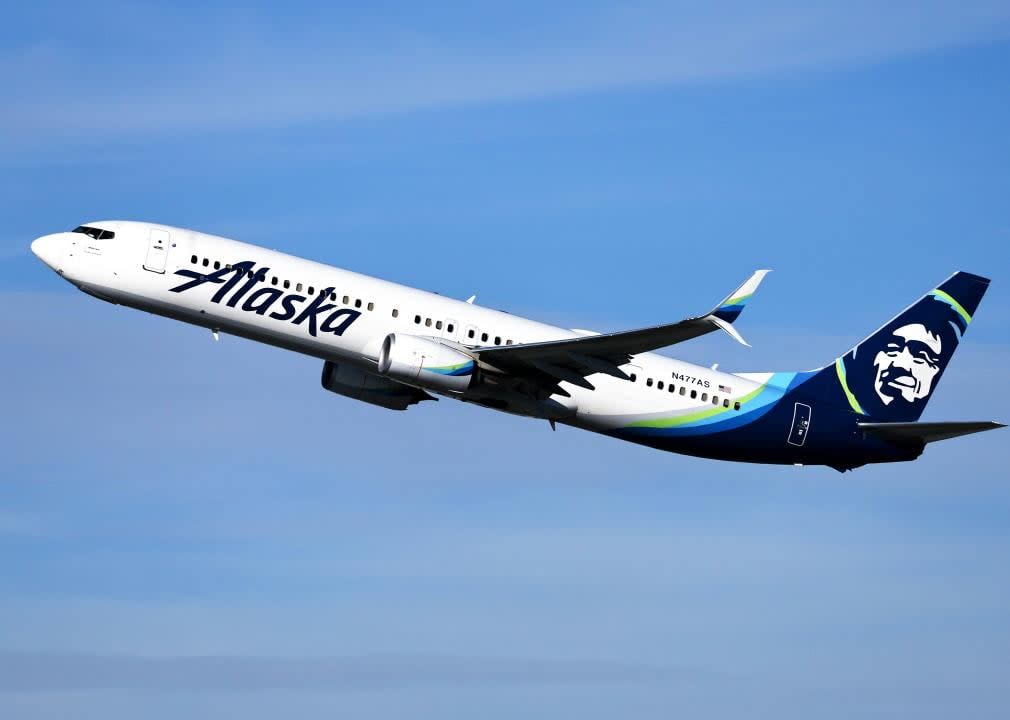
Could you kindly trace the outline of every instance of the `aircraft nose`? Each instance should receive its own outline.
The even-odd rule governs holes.
[[[54,270],[58,270],[61,263],[64,246],[62,239],[59,234],[53,235],[52,234],[40,237],[34,240],[31,245],[31,250],[41,261]]]

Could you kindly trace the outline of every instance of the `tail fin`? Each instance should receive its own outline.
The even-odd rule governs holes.
[[[965,272],[957,272],[935,288],[819,373],[825,380],[834,375],[851,409],[869,419],[891,422],[910,422],[918,419],[955,351],[989,285],[989,279]]]

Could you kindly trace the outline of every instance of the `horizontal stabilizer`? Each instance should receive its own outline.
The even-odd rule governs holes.
[[[901,444],[914,443],[928,443],[974,433],[1005,427],[1003,424],[991,421],[967,421],[965,422],[927,422],[859,423],[858,426],[864,431],[886,440]]]

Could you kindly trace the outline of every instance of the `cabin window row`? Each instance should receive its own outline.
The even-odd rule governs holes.
[[[691,399],[699,399],[703,402],[710,402],[716,406],[721,405],[726,408],[730,407],[731,403],[730,399],[714,394],[710,397],[708,392],[700,392],[696,389],[689,389],[685,386],[676,386],[671,382],[667,383],[662,380],[658,380],[648,377],[645,381],[646,387],[654,387],[661,392],[665,388],[669,394],[677,393],[682,396],[690,396]],[[732,403],[733,410],[741,410],[741,402],[736,401]],[[628,376],[631,382],[637,382],[637,374],[632,373]]]
[[[455,332],[456,326],[454,321],[445,321],[423,316],[419,314],[415,314],[413,318],[414,324],[439,331],[445,330],[445,332],[451,335]],[[497,345],[510,345],[514,344],[512,339],[505,339],[503,344],[501,336],[493,336],[493,343],[491,334],[485,332],[481,332],[474,327],[467,328],[465,340],[474,341],[475,345],[479,334],[481,343]],[[399,318],[399,310],[395,307],[391,313],[393,318]]]
[[[305,292],[309,295],[318,294],[315,286],[296,281],[282,280],[276,276],[267,276],[262,270],[255,272],[250,269],[247,273],[250,279],[258,275],[258,280],[262,282],[268,282],[272,285],[295,290],[295,292]],[[201,259],[196,255],[191,255],[191,264],[201,266],[210,269],[219,270],[223,268],[227,270],[232,268],[231,264],[223,263],[216,260],[212,261],[205,257]],[[356,308],[363,308],[369,311],[373,311],[375,307],[374,302],[366,302],[359,298],[352,298],[348,295],[342,295],[341,302],[345,305],[352,305]],[[330,301],[338,302],[338,296],[336,292],[330,291]],[[325,292],[325,288],[319,288],[318,293],[321,294]]]
[[[501,336],[493,336],[493,343],[492,338],[487,332],[481,332],[476,328],[470,327],[467,331],[467,339],[476,341],[479,332],[480,342],[483,343],[496,345],[512,345],[514,340],[505,338],[504,344]]]
[[[414,315],[414,323],[418,325],[422,325],[427,328],[431,328],[440,331],[444,328],[447,333],[451,334],[455,332],[455,325],[453,322],[438,320],[434,320],[429,317],[422,318],[420,315]],[[398,316],[398,311],[394,311],[394,317]]]

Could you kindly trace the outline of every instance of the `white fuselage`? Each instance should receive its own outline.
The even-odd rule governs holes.
[[[448,344],[471,347],[530,343],[576,337],[587,333],[569,330],[230,239],[162,225],[117,221],[90,224],[115,234],[113,239],[96,239],[81,233],[60,233],[41,238],[32,246],[38,256],[75,286],[102,299],[335,362],[349,363],[374,373],[382,341],[392,332],[439,339]],[[621,369],[634,377],[633,382],[602,374],[592,375],[593,390],[562,382],[569,397],[554,396],[567,413],[550,419],[606,433],[637,418],[699,410],[746,396],[767,381],[768,374],[742,376],[724,373],[652,353],[637,355]],[[243,286],[236,284],[215,302],[214,295],[225,288],[223,281],[208,282],[185,292],[171,291],[188,279],[177,273],[205,274],[249,260],[259,277],[239,298],[229,303]],[[311,332],[312,317],[296,322],[301,310],[326,288],[332,288],[325,302],[336,309],[326,332],[321,325]],[[503,410],[537,416],[535,409],[499,405]],[[257,290],[275,288],[278,293],[261,293],[260,302],[249,304]],[[468,393],[442,393],[463,400],[482,401]],[[341,328],[342,321],[352,317],[353,321]]]

